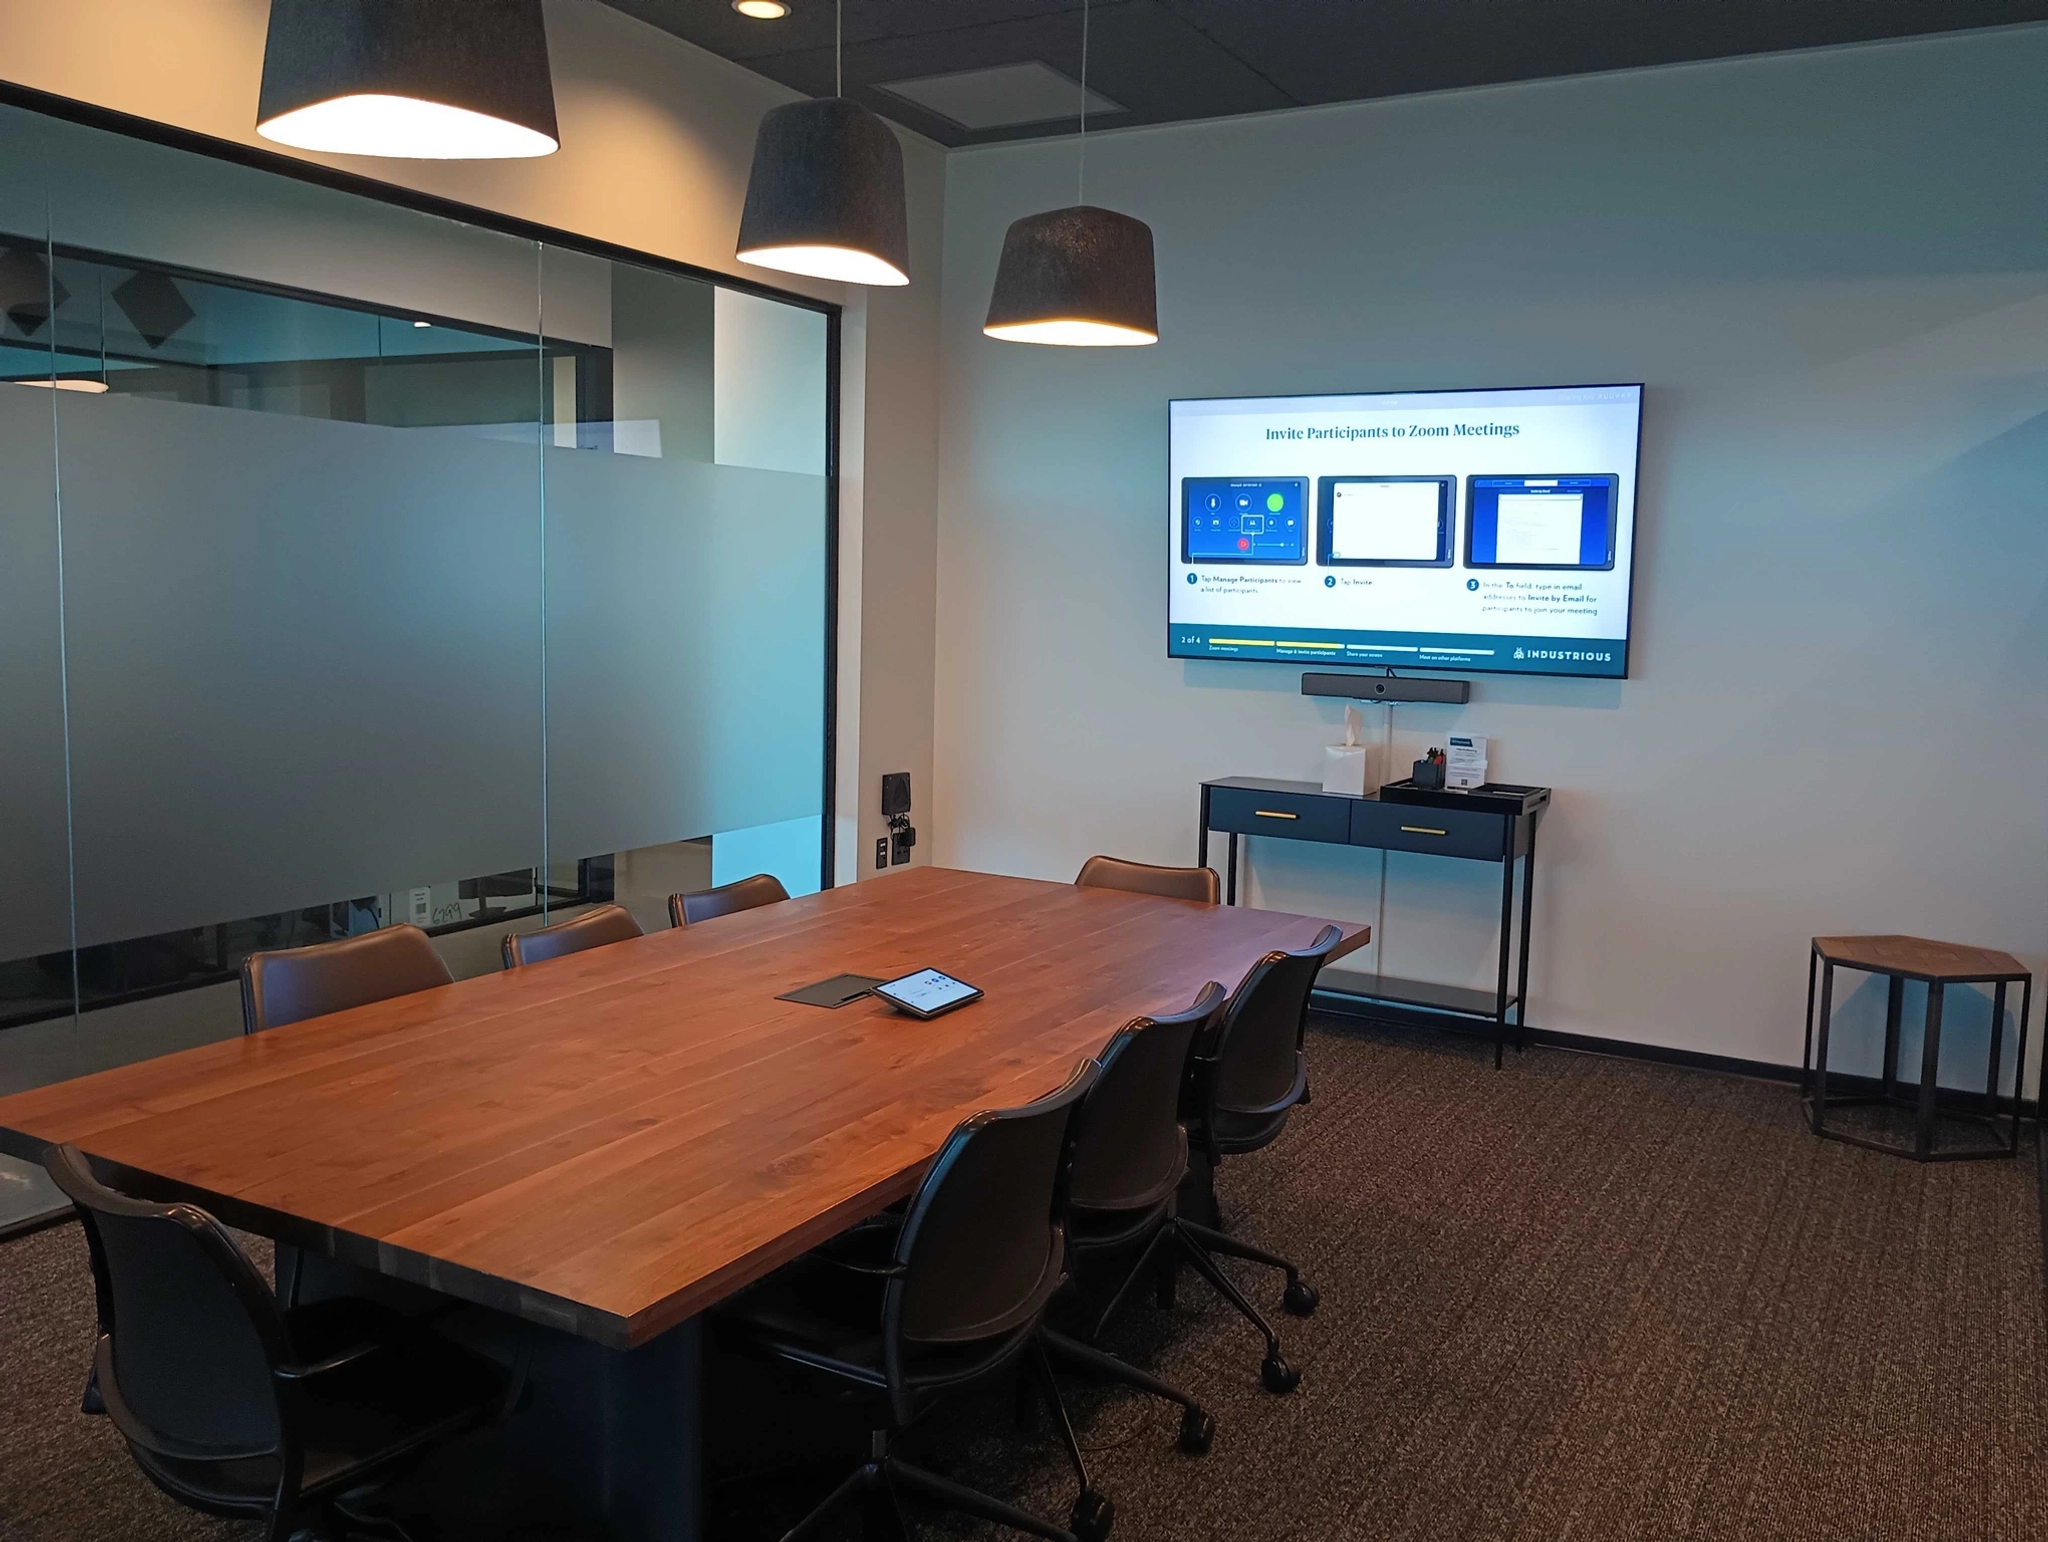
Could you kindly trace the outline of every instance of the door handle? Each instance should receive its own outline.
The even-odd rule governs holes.
[[[1447,836],[1448,831],[1444,829],[1406,825],[1399,827],[1403,833],[1413,833],[1437,836]]]
[[[1254,811],[1257,817],[1291,820],[1299,819],[1299,815],[1293,812],[1277,811],[1260,809]]]

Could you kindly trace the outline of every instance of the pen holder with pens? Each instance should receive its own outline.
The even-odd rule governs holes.
[[[1444,750],[1432,747],[1424,758],[1413,763],[1413,783],[1417,788],[1427,790],[1440,790],[1445,786],[1446,763]]]

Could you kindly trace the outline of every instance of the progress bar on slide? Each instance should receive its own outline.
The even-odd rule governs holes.
[[[1280,647],[1332,651],[1342,651],[1346,645],[1340,643],[1299,640],[1243,639],[1212,637],[1209,641],[1211,645],[1262,647]]]

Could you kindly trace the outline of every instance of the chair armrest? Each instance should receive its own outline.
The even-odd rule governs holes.
[[[847,1272],[883,1279],[901,1277],[905,1268],[893,1259],[896,1238],[900,1232],[902,1217],[885,1213],[856,1224],[817,1247],[810,1256],[816,1261]]]
[[[821,1257],[820,1261],[832,1267],[854,1273],[875,1278],[890,1279],[902,1277],[907,1271],[907,1266],[899,1264],[879,1265],[865,1264],[851,1260],[828,1257]]]

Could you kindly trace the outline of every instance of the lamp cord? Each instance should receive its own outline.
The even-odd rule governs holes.
[[[835,95],[843,98],[843,8],[844,0],[837,0],[835,8]]]
[[[1083,25],[1081,58],[1077,181],[1077,205],[1085,204],[1085,183],[1087,88],[1090,7],[1089,0],[1083,0]]]

